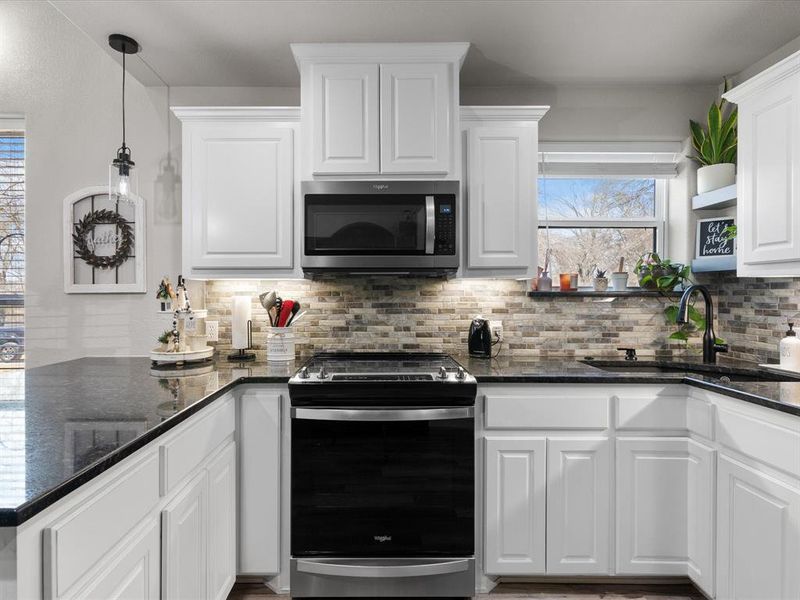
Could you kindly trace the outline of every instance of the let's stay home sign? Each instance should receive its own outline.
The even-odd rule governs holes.
[[[697,258],[705,257],[730,256],[734,254],[734,240],[728,239],[725,230],[727,227],[733,225],[735,221],[733,218],[714,218],[698,220],[697,241]]]

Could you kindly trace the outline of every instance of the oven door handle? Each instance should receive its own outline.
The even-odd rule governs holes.
[[[425,254],[430,255],[434,254],[435,234],[435,205],[434,196],[425,196],[426,208],[426,218],[425,241]]]
[[[474,407],[431,408],[417,409],[342,409],[338,408],[332,409],[292,407],[290,416],[295,419],[334,421],[381,421],[385,422],[398,421],[423,421],[457,419],[468,419],[474,417]]]
[[[361,565],[350,562],[344,563],[338,563],[334,561],[319,561],[298,559],[297,564],[297,570],[301,572],[338,577],[367,578],[385,578],[422,577],[463,572],[469,568],[469,560],[456,560],[428,563],[392,565]]]

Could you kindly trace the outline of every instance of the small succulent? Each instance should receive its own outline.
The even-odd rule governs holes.
[[[171,340],[173,336],[173,334],[172,330],[165,330],[158,338],[158,342],[162,344],[168,344]]]
[[[595,271],[595,277],[598,279],[602,279],[606,277],[607,269],[606,270],[597,268]]]

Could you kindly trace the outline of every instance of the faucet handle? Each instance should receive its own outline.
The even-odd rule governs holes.
[[[617,348],[618,351],[623,351],[626,353],[625,360],[628,361],[637,361],[638,359],[635,348]]]

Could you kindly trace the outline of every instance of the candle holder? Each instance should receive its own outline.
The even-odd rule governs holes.
[[[247,320],[247,337],[248,345],[246,348],[238,349],[233,353],[227,356],[227,360],[234,362],[239,362],[254,361],[256,357],[255,353],[247,352],[248,350],[252,350],[252,320]]]

